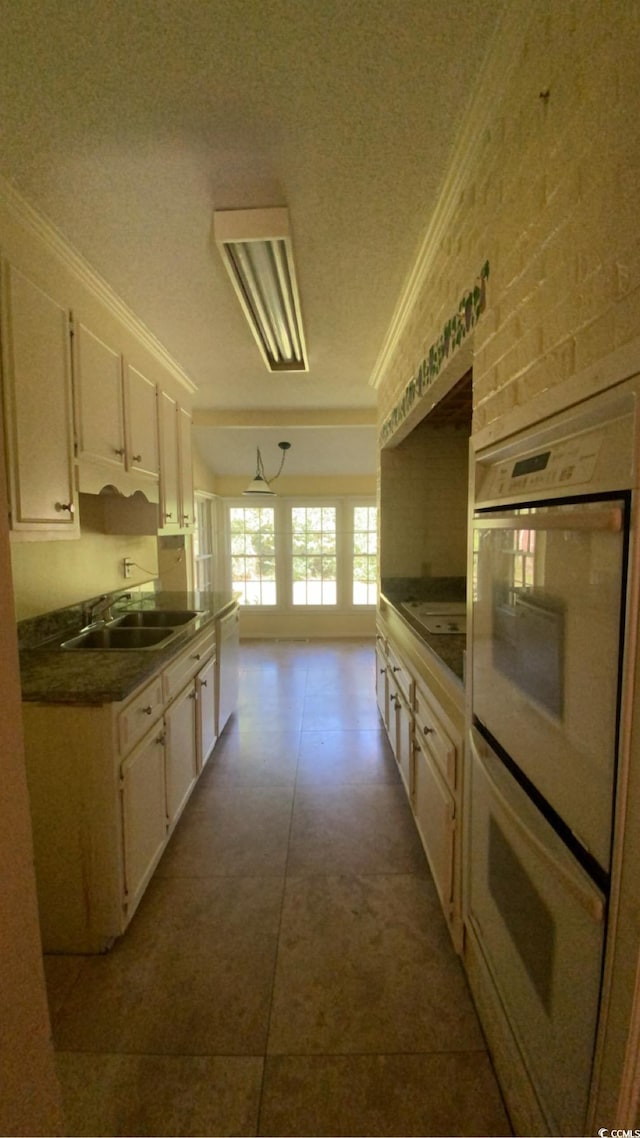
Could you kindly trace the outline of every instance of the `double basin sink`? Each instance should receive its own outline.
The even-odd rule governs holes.
[[[199,616],[200,612],[192,610],[159,610],[130,610],[122,615],[84,630],[77,635],[63,642],[60,647],[67,650],[135,650],[155,648],[163,646]]]

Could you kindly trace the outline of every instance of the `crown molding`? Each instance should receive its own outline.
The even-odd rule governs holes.
[[[53,224],[26,201],[4,176],[0,175],[0,203],[6,206],[16,220],[20,223],[47,247],[81,282],[145,347],[182,387],[192,394],[197,390],[197,386],[156,337],[115,292],[105,279],[98,274],[79,252],[74,249]]]
[[[440,194],[414,264],[408,276],[392,317],[391,322],[369,380],[371,387],[378,388],[384,377],[434,261],[453,214],[458,205],[467,175],[484,141],[485,132],[508,76],[516,66],[518,51],[532,16],[534,8],[528,0],[509,0],[494,32],[454,145]]]

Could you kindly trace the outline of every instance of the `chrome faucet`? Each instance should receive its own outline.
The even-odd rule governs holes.
[[[110,596],[102,595],[98,600],[87,604],[84,613],[86,623],[90,625],[95,623],[100,619],[105,620],[109,618],[112,601]]]

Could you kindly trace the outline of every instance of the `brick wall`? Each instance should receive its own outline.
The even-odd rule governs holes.
[[[584,375],[640,336],[640,225],[638,221],[638,190],[640,186],[640,122],[638,84],[640,73],[640,6],[632,0],[537,0],[514,47],[513,66],[492,92],[491,107],[439,241],[383,375],[379,391],[379,419],[382,424],[465,291],[472,285],[485,261],[491,265],[486,308],[473,333],[474,399],[474,434],[516,412],[533,421],[541,394],[559,407],[569,389],[574,397]]]

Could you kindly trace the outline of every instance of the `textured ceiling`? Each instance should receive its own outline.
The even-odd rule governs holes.
[[[451,148],[505,0],[469,0],[463,5],[433,0],[94,0],[0,0],[0,172],[67,237],[165,345],[197,384],[197,409],[336,409],[373,407],[376,394],[368,383],[400,293],[435,205]],[[310,366],[307,376],[273,376],[266,371],[210,237],[213,209],[283,205],[290,211]],[[215,455],[202,435],[200,447],[215,469]]]

